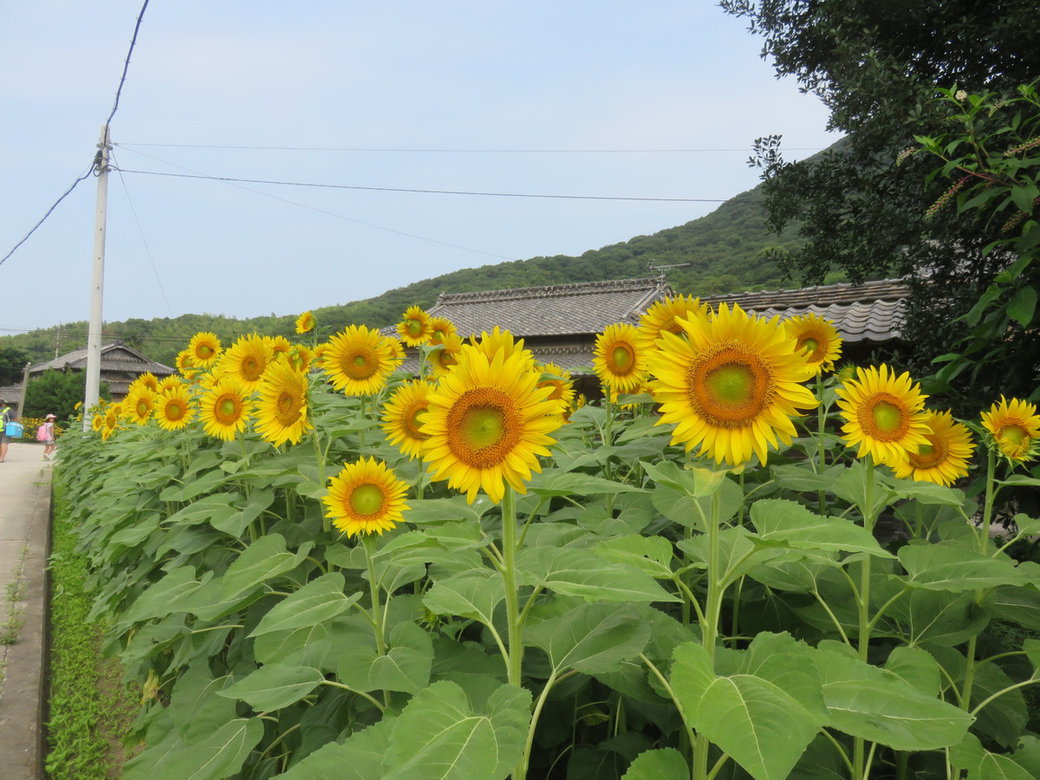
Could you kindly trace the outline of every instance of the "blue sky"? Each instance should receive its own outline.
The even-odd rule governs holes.
[[[742,20],[729,17],[707,0],[636,3],[532,0],[522,3],[457,2],[227,2],[153,0],[147,9],[111,130],[118,173],[110,175],[104,317],[106,321],[206,313],[243,317],[284,314],[357,300],[449,271],[541,255],[574,254],[688,222],[719,204],[484,197],[230,183],[136,173],[131,170],[371,187],[522,193],[726,199],[757,184],[757,172],[745,164],[754,138],[780,132],[791,160],[833,143],[824,106],[789,79],[777,80]],[[0,142],[8,155],[0,195],[0,256],[5,255],[92,161],[101,124],[109,114],[141,1],[34,0],[0,5]],[[88,319],[96,183],[84,181],[19,250],[0,266],[0,334]]]

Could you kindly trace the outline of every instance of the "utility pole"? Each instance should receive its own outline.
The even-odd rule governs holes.
[[[91,425],[91,411],[99,402],[103,288],[108,180],[110,141],[108,124],[102,126],[95,164],[95,174],[98,180],[96,208],[90,314],[88,336],[83,421],[84,431],[89,430]]]

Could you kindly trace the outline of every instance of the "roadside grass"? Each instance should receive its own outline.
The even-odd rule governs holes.
[[[101,652],[101,627],[87,620],[91,605],[90,595],[83,590],[88,570],[85,557],[76,553],[77,536],[68,519],[68,507],[56,480],[53,505],[52,552],[49,565],[51,577],[50,632],[50,682],[48,707],[46,771],[51,779],[87,780],[120,776],[123,759],[122,739],[135,714],[122,683],[122,670],[116,660],[105,658]]]

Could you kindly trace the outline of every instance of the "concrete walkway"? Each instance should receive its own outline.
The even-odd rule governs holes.
[[[5,463],[0,463],[0,780],[34,780],[43,776],[42,751],[42,717],[47,590],[46,565],[49,551],[51,463],[42,460],[43,446],[33,443],[11,443]]]

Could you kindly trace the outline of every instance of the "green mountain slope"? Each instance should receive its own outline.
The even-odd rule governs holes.
[[[677,292],[703,295],[787,286],[775,265],[764,255],[767,248],[790,245],[794,237],[778,237],[768,232],[758,187],[734,197],[709,214],[676,227],[583,253],[577,257],[558,255],[464,269],[393,289],[373,298],[313,310],[323,335],[329,335],[352,323],[381,327],[396,322],[409,305],[431,306],[441,292],[460,292],[594,281],[654,275],[651,266],[686,264],[666,271],[670,283]],[[204,330],[216,333],[226,344],[247,331],[292,337],[295,314],[277,317],[260,317],[241,320],[217,315],[191,314],[175,318],[137,319],[104,324],[104,342],[120,339],[154,359],[172,366],[174,357],[196,331]],[[53,328],[0,338],[0,348],[13,347],[24,351],[34,363],[86,344],[87,323],[77,322]]]

